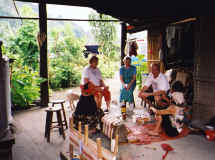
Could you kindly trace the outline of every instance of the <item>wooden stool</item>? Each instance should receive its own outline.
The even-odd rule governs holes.
[[[63,116],[64,118],[62,122],[63,122],[63,126],[66,126],[66,129],[68,129],[67,118],[66,120],[66,115],[64,107],[65,100],[56,100],[49,103],[52,103],[52,107],[54,107],[56,103],[57,104],[61,104],[62,112],[63,112]]]
[[[47,138],[47,142],[50,142],[50,135],[51,129],[55,128],[59,128],[59,134],[63,136],[64,140],[65,139],[65,135],[62,121],[61,115],[61,111],[62,111],[61,107],[49,107],[45,110],[47,113],[46,118],[45,133],[45,138]],[[53,119],[53,113],[56,112],[57,120],[57,122],[54,122]],[[57,123],[57,125],[52,125],[53,123]]]

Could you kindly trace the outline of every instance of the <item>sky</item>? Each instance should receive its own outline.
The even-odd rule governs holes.
[[[48,4],[47,7],[47,12],[48,18],[59,18],[72,19],[89,19],[88,16],[92,11],[96,12],[96,11],[90,8],[86,7],[67,6],[65,5],[54,5]],[[14,4],[13,6],[12,0],[8,1],[7,0],[0,0],[0,6],[3,10],[4,9],[3,4],[5,4],[5,1],[7,1],[9,4],[7,8],[9,7],[11,8],[10,11],[12,11],[16,14],[13,16],[17,16],[17,15],[15,11]],[[85,31],[89,31],[90,29],[90,27],[87,21],[86,22],[80,21],[73,21],[73,23],[75,23],[81,26]],[[36,3],[23,2],[15,1],[16,5],[18,6],[18,10],[20,10],[19,6],[26,5],[32,5],[36,7],[34,8],[38,8],[38,4]]]
[[[56,18],[60,16],[62,18],[79,19],[88,19],[88,15],[91,13],[89,12],[96,11],[90,8],[84,7],[65,6],[61,5],[47,5],[47,12],[49,16],[50,14],[49,18]],[[83,27],[84,30],[87,31],[89,30],[89,26],[88,22],[78,21],[72,21],[75,23]]]
[[[88,16],[91,12],[96,12],[96,11],[90,8],[86,7],[67,6],[65,5],[54,5],[48,4],[47,6],[47,10],[48,18],[57,18],[74,19],[82,19],[86,20],[89,19]],[[90,27],[88,22],[86,21],[73,21],[73,23],[75,23],[82,27],[86,33],[87,32],[90,31]],[[1,5],[6,3],[7,1],[9,7],[14,9],[14,7],[12,1],[2,0],[0,0],[0,7],[2,7]],[[134,34],[131,38],[135,38],[133,37],[139,38],[140,36],[140,39],[143,38],[145,39],[146,33]],[[38,4],[37,3],[33,3],[21,2],[16,1],[16,4],[19,5],[27,4],[35,5],[36,9],[38,6]],[[117,31],[118,36],[120,37],[121,33],[121,28],[122,27],[118,26]],[[16,14],[15,10],[14,11]],[[19,11],[19,8],[18,9]]]
[[[47,4],[47,10],[48,18],[56,18],[75,19],[80,19],[85,20],[89,19],[88,16],[91,12],[95,12],[97,11],[91,8],[85,7],[68,6],[64,5],[57,5]],[[8,10],[11,12],[12,11],[14,12],[14,16],[18,16],[16,13],[15,8],[12,2],[12,0],[0,0],[0,8]],[[73,23],[75,23],[82,27],[85,32],[89,32],[90,30],[90,26],[88,22],[86,21],[73,21]],[[20,7],[24,5],[33,5],[35,10],[36,9],[38,8],[38,3],[31,3],[27,2],[15,1],[16,7],[17,5],[18,10],[20,10]],[[120,34],[120,30],[121,29],[117,28],[118,34]],[[6,7],[5,9],[5,4],[7,4]],[[11,9],[6,9],[9,8]],[[38,15],[38,12],[37,13]]]

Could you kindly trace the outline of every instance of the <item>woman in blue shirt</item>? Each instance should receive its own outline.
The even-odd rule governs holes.
[[[131,58],[128,56],[126,56],[123,60],[124,64],[120,69],[120,79],[121,83],[120,96],[120,103],[124,103],[127,102],[131,105],[134,106],[134,99],[133,92],[136,86],[136,67],[131,65]]]

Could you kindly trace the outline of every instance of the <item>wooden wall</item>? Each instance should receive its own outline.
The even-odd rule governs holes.
[[[214,22],[215,17],[202,17],[197,18],[195,29],[195,40],[194,63],[194,70],[193,74],[194,84],[194,92],[193,107],[192,117],[193,121],[197,121],[201,124],[205,124],[213,116],[215,116],[215,46],[215,20]],[[159,60],[159,51],[161,42],[160,41],[161,35],[161,31],[157,30],[149,30],[148,33],[148,57],[147,55],[148,60]],[[153,62],[148,61],[148,67]],[[163,65],[161,70],[165,71],[164,70]]]
[[[151,63],[160,63],[161,65],[161,72],[164,72],[164,67],[162,62],[160,61],[159,50],[161,46],[161,35],[162,31],[161,30],[157,30],[153,29],[152,30],[148,30],[148,52],[147,56],[148,64],[149,73],[150,71],[151,73],[150,68]]]
[[[215,116],[215,61],[215,20],[214,22],[215,17],[199,17],[197,22],[195,38],[196,44],[194,59],[194,90],[193,113],[193,118],[194,122],[196,120],[201,122],[202,124],[206,122],[213,116]]]

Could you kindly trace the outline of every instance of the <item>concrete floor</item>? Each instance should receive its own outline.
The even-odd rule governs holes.
[[[67,149],[69,145],[68,140],[68,130],[66,130],[66,140],[62,140],[64,139],[58,135],[58,130],[51,132],[51,136],[50,143],[47,143],[46,139],[44,138],[45,124],[46,113],[45,113],[44,109],[35,108],[34,110],[21,112],[15,114],[14,118],[16,122],[17,129],[16,134],[15,144],[13,148],[13,156],[14,160],[58,160],[57,158],[61,150],[62,151],[68,151],[68,149]]]
[[[44,109],[34,108],[34,109],[27,111],[16,113],[14,117],[17,125],[16,139],[16,143],[13,147],[13,156],[14,160],[58,160],[57,157],[61,151],[68,155],[68,147],[69,145],[68,136],[69,134],[67,129],[66,132],[66,140],[59,136],[58,131],[51,132],[51,142],[47,143],[46,139],[44,138],[45,116]],[[199,135],[187,135],[189,136],[176,140],[165,141],[158,143],[154,143],[147,145],[142,145],[128,144],[120,145],[119,154],[127,154],[132,157],[132,160],[140,160],[144,159],[149,160],[161,159],[161,158],[164,153],[160,145],[163,143],[167,143],[171,145],[175,150],[169,153],[166,160],[214,160],[215,154],[214,150],[215,148],[215,141],[211,142],[204,137]],[[67,116],[69,116],[69,110],[67,110]],[[156,150],[150,149],[152,148],[156,148]]]
[[[68,154],[69,148],[68,150],[69,143],[68,136],[69,134],[67,129],[66,132],[66,140],[59,136],[58,131],[51,132],[51,142],[47,143],[46,139],[44,138],[44,134],[45,122],[46,114],[44,110],[38,107],[28,110],[15,113],[14,118],[15,122],[17,128],[16,133],[15,145],[13,147],[13,160],[59,160],[59,154],[61,151]],[[161,145],[163,143],[168,143],[175,149],[167,155],[166,160],[215,160],[215,141],[208,141],[205,137],[198,135],[187,135],[189,136],[176,140],[164,141],[160,143],[154,143],[147,145],[142,145],[128,144],[120,145],[119,153],[125,156],[127,160],[155,160],[162,159],[162,156],[165,152],[162,150]],[[112,81],[107,81],[107,83],[110,84],[110,89],[114,100],[117,100],[119,93],[119,85],[118,80]],[[51,99],[65,98],[65,91],[60,91],[62,92],[53,93]],[[67,103],[66,105],[66,111],[67,117],[69,117],[70,111]],[[80,93],[79,87],[73,90],[78,93]],[[156,150],[150,149],[154,147]]]

